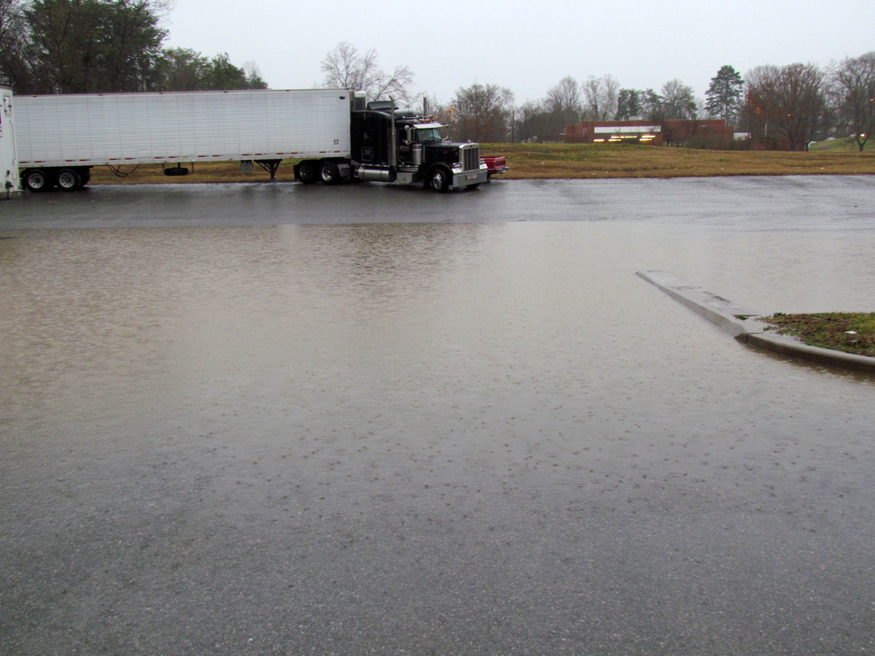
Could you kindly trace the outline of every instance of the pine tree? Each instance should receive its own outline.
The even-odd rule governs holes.
[[[731,124],[737,113],[739,104],[742,97],[742,91],[744,84],[742,77],[732,66],[724,65],[719,70],[716,76],[712,79],[706,95],[707,100],[706,109],[711,115],[725,120]]]
[[[638,116],[642,113],[641,96],[641,92],[634,89],[620,89],[618,96],[618,108],[615,116],[615,120],[630,120],[631,117]]]

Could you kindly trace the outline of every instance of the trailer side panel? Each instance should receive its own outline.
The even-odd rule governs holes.
[[[350,93],[341,89],[316,89],[312,90],[281,90],[55,95],[15,97],[16,131],[19,165],[23,167],[83,166],[240,160],[263,160],[312,157],[348,157],[350,153]]]

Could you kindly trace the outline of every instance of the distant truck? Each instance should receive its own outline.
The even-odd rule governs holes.
[[[488,168],[480,159],[478,143],[452,143],[442,139],[440,123],[410,111],[398,111],[393,101],[366,102],[363,94],[343,89],[316,89],[14,96],[15,135],[22,185],[34,193],[57,187],[64,191],[76,191],[88,183],[92,166],[106,165],[118,171],[120,166],[163,163],[166,175],[185,175],[197,162],[240,161],[242,170],[251,171],[254,162],[274,176],[282,160],[289,158],[302,160],[294,167],[295,177],[303,183],[337,184],[347,179],[421,185],[441,193],[453,188],[475,188],[488,179]]]

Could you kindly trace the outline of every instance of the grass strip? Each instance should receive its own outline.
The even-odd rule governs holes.
[[[576,179],[701,177],[755,175],[832,175],[875,174],[875,151],[857,152],[846,150],[800,152],[716,151],[628,144],[622,145],[580,144],[498,144],[481,144],[482,155],[504,155],[510,168],[509,172],[494,179]],[[142,165],[127,178],[117,178],[105,167],[94,167],[91,182],[99,184],[264,182],[269,176],[257,166],[252,174],[242,173],[237,162],[195,163],[192,176],[164,177],[161,165]],[[292,165],[298,160],[286,160],[277,172],[277,181],[290,181],[294,179]]]
[[[778,333],[795,336],[809,345],[861,355],[875,357],[875,313],[853,313],[829,312],[827,313],[797,314],[777,313],[764,319],[772,327],[776,328]]]

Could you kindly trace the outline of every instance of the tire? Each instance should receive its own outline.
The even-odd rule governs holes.
[[[34,193],[39,193],[47,191],[53,188],[54,184],[54,180],[47,170],[43,169],[30,169],[25,171],[22,177],[22,181],[25,187],[30,191]]]
[[[60,189],[65,192],[74,192],[81,188],[82,184],[82,176],[76,169],[70,168],[63,168],[58,171],[56,180],[59,188]]]
[[[439,167],[432,170],[428,175],[426,182],[426,187],[431,190],[438,193],[445,193],[448,191],[450,184],[450,175],[447,170]]]
[[[304,160],[298,166],[298,176],[302,183],[307,184],[312,184],[316,182],[318,173],[317,170],[316,162],[309,160]]]
[[[91,178],[91,173],[90,169],[86,169],[82,170],[81,174],[82,178],[82,182],[81,183],[82,187],[86,186],[89,182]]]
[[[318,171],[319,179],[324,185],[334,185],[338,183],[339,179],[338,171],[335,162],[324,160],[320,162]]]

